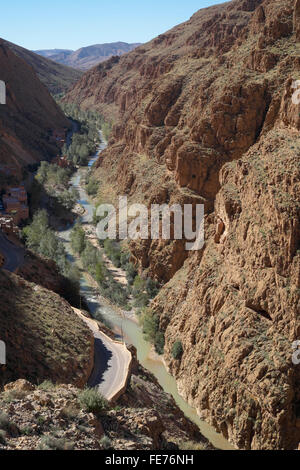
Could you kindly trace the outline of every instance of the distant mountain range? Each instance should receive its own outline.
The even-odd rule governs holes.
[[[114,43],[99,44],[81,48],[75,51],[66,49],[38,50],[33,52],[39,55],[56,62],[80,70],[87,70],[108,59],[113,56],[120,56],[131,51],[140,45],[140,43],[129,44],[124,42],[116,42]]]

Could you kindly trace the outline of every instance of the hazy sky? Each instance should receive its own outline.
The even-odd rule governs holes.
[[[71,49],[77,49],[81,47],[99,43],[122,41],[127,42],[145,42],[166,31],[176,25],[190,18],[198,9],[223,2],[223,0],[112,0],[9,0],[1,3],[0,11],[1,25],[0,36],[10,41],[30,49],[50,49],[54,48]]]

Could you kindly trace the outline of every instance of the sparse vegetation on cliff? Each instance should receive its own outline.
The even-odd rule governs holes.
[[[180,360],[182,356],[183,352],[183,348],[182,343],[181,341],[176,341],[173,346],[172,349],[172,355],[175,360]]]
[[[46,386],[36,386],[25,380],[19,380],[6,386],[4,391],[0,390],[0,450],[18,449],[23,450],[33,449],[38,450],[105,450],[109,449],[120,450],[151,450],[172,448],[173,450],[190,446],[195,450],[197,445],[212,449],[208,442],[201,434],[196,426],[184,416],[171,396],[165,393],[151,374],[136,363],[126,392],[118,401],[118,406],[112,407],[101,397],[96,389],[80,390],[71,385],[59,385],[48,381]]]
[[[96,179],[90,176],[87,176],[86,183],[86,188],[85,186],[86,191],[89,196],[96,196],[99,188],[99,184]]]
[[[79,402],[83,409],[90,413],[99,414],[103,412],[109,408],[107,400],[101,395],[97,389],[91,389],[87,388],[79,393],[78,398]]]

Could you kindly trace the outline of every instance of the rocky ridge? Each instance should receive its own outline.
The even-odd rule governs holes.
[[[155,380],[143,370],[139,369],[132,377],[129,389],[119,405],[112,405],[101,412],[90,412],[83,407],[80,401],[80,390],[71,385],[54,385],[50,382],[44,382],[38,388],[25,380],[21,380],[8,384],[0,395],[0,450],[105,450],[109,449],[120,450],[148,450],[169,449],[175,450],[181,447],[200,450],[213,449],[206,439],[201,436],[196,426],[184,417],[171,397],[165,394]],[[132,402],[132,391],[138,389],[139,397],[138,402]],[[164,403],[165,407],[157,406],[157,398]],[[155,395],[155,400],[149,399],[148,394],[150,390],[150,395]]]
[[[25,61],[28,65],[34,69],[40,80],[48,89],[54,95],[66,92],[71,87],[81,78],[82,72],[73,68],[60,64],[54,62],[22,47],[3,39],[0,41],[16,55]]]
[[[32,67],[22,59],[18,57],[0,39],[0,79],[6,83],[6,105],[1,105],[0,112],[0,163],[20,170],[25,166],[36,163],[43,159],[56,155],[58,150],[57,146],[50,142],[49,136],[53,130],[59,128],[68,128],[70,124],[51,96],[48,90],[39,80]]]

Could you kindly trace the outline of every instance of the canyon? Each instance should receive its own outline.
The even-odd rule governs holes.
[[[5,268],[0,269],[0,331],[1,345],[5,344],[6,364],[0,364],[0,450],[104,450],[111,447],[117,450],[155,450],[160,448],[179,449],[185,446],[206,449],[214,448],[202,435],[198,429],[180,410],[173,399],[165,393],[154,377],[140,366],[136,358],[132,361],[128,384],[119,406],[108,402],[100,418],[97,409],[86,409],[80,402],[80,396],[90,379],[95,366],[95,340],[90,328],[75,312],[73,306],[79,301],[83,316],[90,316],[83,309],[85,303],[75,297],[69,278],[63,276],[61,266],[25,247],[20,228],[15,227],[7,236],[1,233],[3,240],[1,258]],[[41,161],[52,160],[52,168],[58,167],[55,162],[60,162],[61,145],[71,124],[39,79],[31,65],[13,53],[2,41],[0,47],[1,78],[6,82],[7,103],[0,108],[1,126],[0,151],[1,173],[1,190],[9,186],[11,177],[20,184],[22,178],[26,178],[25,184],[29,189],[31,215],[35,216],[38,208],[46,204],[45,194],[41,199],[32,190],[36,169]],[[100,330],[114,337],[110,330],[99,323]],[[23,186],[17,189],[27,201],[27,192]],[[132,347],[132,353],[127,350],[129,356],[137,354]],[[69,213],[70,221],[77,215]],[[46,232],[46,226],[43,235],[47,245]],[[95,391],[98,400],[104,399]],[[67,221],[57,220],[63,225]],[[6,263],[11,256],[13,262]],[[155,402],[159,398],[160,406]]]
[[[203,204],[205,209],[205,245],[196,252],[186,251],[185,240],[132,240],[129,244],[131,259],[142,277],[154,279],[162,287],[148,308],[156,317],[165,340],[163,361],[176,381],[180,395],[196,410],[200,418],[210,424],[238,450],[287,450],[300,448],[300,368],[292,362],[293,343],[300,339],[300,204],[300,103],[297,82],[300,78],[300,0],[235,0],[200,10],[187,21],[120,57],[115,55],[83,74],[0,39],[0,77],[7,85],[7,105],[0,107],[0,165],[15,168],[14,176],[20,183],[26,170],[61,154],[56,136],[65,136],[72,124],[49,94],[66,93],[62,102],[77,105],[84,110],[97,111],[112,127],[109,143],[94,165],[92,175],[100,187],[94,201],[118,204],[119,195],[127,195],[128,203],[153,204]],[[1,269],[0,339],[5,340],[10,361],[0,372],[1,388],[1,423],[10,419],[5,438],[0,427],[0,447],[6,449],[38,449],[52,430],[51,421],[62,426],[52,443],[73,438],[75,449],[104,449],[107,437],[112,448],[126,450],[213,448],[136,358],[136,349],[129,347],[134,361],[127,389],[116,407],[110,406],[101,417],[80,408],[78,399],[93,370],[94,339],[89,328],[74,312],[72,302],[66,299],[66,280],[55,263],[24,249],[24,262],[13,274]],[[180,354],[174,354],[174,345],[180,345]],[[105,333],[110,331],[99,323]],[[55,383],[40,384],[45,380]]]
[[[198,11],[191,19],[122,57],[114,57],[86,73],[64,98],[65,102],[74,102],[85,109],[95,109],[114,125],[108,147],[101,155],[94,173],[100,184],[98,198],[115,204],[119,195],[127,195],[130,202],[147,204],[205,204],[206,245],[197,253],[188,253],[179,240],[137,240],[130,243],[132,259],[141,272],[161,282],[163,287],[150,306],[157,316],[165,336],[164,359],[184,398],[198,410],[199,415],[210,423],[239,449],[296,449],[300,440],[299,388],[300,370],[292,362],[292,343],[299,338],[300,249],[299,198],[300,105],[293,102],[294,84],[300,73],[299,0],[236,0]],[[172,349],[176,341],[182,342],[183,354],[174,360]]]

